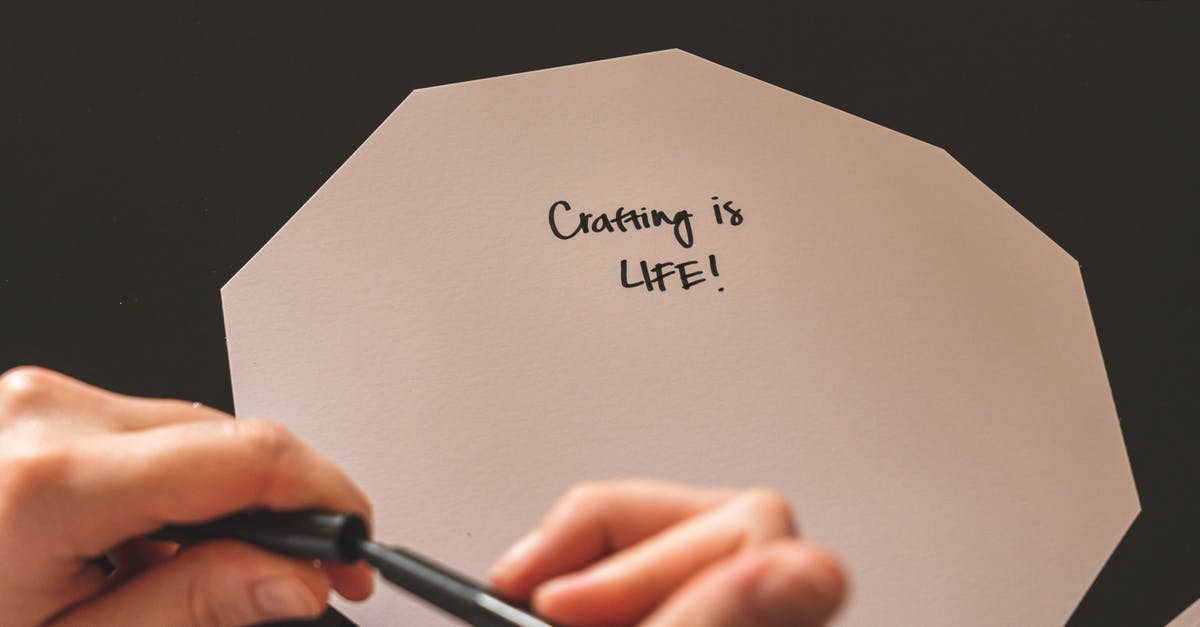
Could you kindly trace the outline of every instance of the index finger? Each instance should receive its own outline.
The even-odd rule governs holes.
[[[34,506],[49,510],[41,519],[65,526],[63,538],[70,541],[69,549],[78,557],[96,555],[126,539],[150,533],[164,525],[204,522],[253,505],[282,510],[316,507],[355,512],[370,520],[370,505],[361,490],[327,458],[308,447],[275,422],[251,420],[222,420],[179,423],[141,431],[102,434],[42,457],[42,480],[29,487],[37,492]]]

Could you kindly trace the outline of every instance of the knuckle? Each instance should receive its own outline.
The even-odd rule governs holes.
[[[561,501],[562,505],[573,508],[587,507],[601,499],[605,489],[604,483],[592,481],[584,481],[572,485],[567,491]]]
[[[272,496],[289,500],[297,496],[297,483],[283,480],[288,471],[287,466],[293,455],[300,447],[299,441],[286,427],[275,421],[256,419],[239,419],[229,421],[220,427],[232,433],[239,451],[240,462],[245,464],[246,479],[241,486],[254,503],[258,503]]]
[[[186,595],[186,622],[191,627],[221,627],[246,623],[252,611],[238,605],[237,600],[219,592],[226,587],[219,580],[231,572],[250,572],[256,565],[254,550],[240,543],[226,540],[216,540],[189,552],[187,558],[195,561],[197,576],[190,578]]]
[[[210,593],[202,578],[194,578],[190,581],[186,595],[187,619],[189,627],[221,627],[234,624],[227,620],[223,606],[217,602]]]
[[[837,559],[826,551],[812,544],[795,539],[774,541],[743,554],[738,572],[744,579],[744,585],[739,586],[742,594],[758,607],[771,607],[770,613],[798,624],[825,625],[846,597],[847,585],[844,571]]]
[[[76,453],[70,447],[60,444],[48,444],[42,443],[25,447],[6,453],[0,461],[0,473],[3,477],[0,499],[8,506],[16,505],[38,495],[45,496],[55,487],[63,484],[66,476],[73,464]]]
[[[608,488],[606,483],[593,481],[586,481],[574,484],[567,490],[552,510],[550,517],[556,520],[572,520],[590,517],[602,508]]]
[[[823,587],[828,596],[839,598],[843,597],[850,584],[845,568],[840,559],[826,548],[812,543],[798,540],[776,542],[768,548],[767,555],[772,569],[783,574],[789,574],[809,580],[815,576],[823,582]]]
[[[279,457],[293,449],[297,443],[297,439],[287,427],[275,421],[254,419],[252,420],[239,420],[232,423],[246,443],[257,452],[271,458]]]
[[[20,413],[36,407],[44,403],[62,383],[62,376],[48,370],[33,366],[20,366],[9,370],[0,376],[0,408],[9,413]]]
[[[220,627],[223,623],[219,609],[211,600],[198,580],[194,579],[190,584],[186,597],[188,623],[189,627]]]
[[[771,531],[786,534],[792,533],[795,527],[793,510],[789,500],[775,489],[763,487],[756,487],[747,490],[743,496],[743,501],[753,521]]]

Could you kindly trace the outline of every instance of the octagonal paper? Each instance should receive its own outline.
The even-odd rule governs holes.
[[[1077,263],[942,150],[683,52],[667,51],[415,91],[222,291],[238,415],[276,417],[348,470],[374,500],[380,539],[405,544],[480,577],[501,550],[535,523],[556,496],[577,480],[648,475],[701,484],[772,485],[792,499],[803,531],[843,555],[855,588],[843,622],[856,625],[1052,625],[1065,621],[1139,509]],[[383,587],[369,603],[340,607],[361,624],[432,624],[447,620],[402,594]]]

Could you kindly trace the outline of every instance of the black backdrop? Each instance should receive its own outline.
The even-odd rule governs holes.
[[[1196,230],[1191,214],[1197,207],[1196,115],[1200,27],[1194,2],[1168,1],[1074,6],[953,3],[921,7],[886,1],[869,8],[835,3],[604,6],[585,9],[571,2],[541,5],[282,3],[41,4],[3,8],[0,108],[0,330],[0,366],[39,363],[126,393],[187,398],[228,410],[232,405],[218,290],[412,89],[676,46],[946,149],[1080,261],[1144,509],[1072,619],[1075,624],[1162,625],[1200,594],[1198,408]]]

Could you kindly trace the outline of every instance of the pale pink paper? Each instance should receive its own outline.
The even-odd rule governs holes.
[[[238,416],[276,417],[346,468],[375,501],[379,538],[409,545],[477,576],[575,480],[649,475],[705,484],[776,486],[792,499],[804,532],[844,555],[854,579],[845,625],[1050,625],[1064,622],[1135,515],[1138,504],[1077,263],[942,150],[683,52],[674,50],[415,91],[222,291]],[[618,206],[694,211],[695,247],[684,250],[665,229],[557,240],[547,227],[548,208],[562,198],[579,210],[613,212]],[[721,275],[684,292],[676,283],[662,293],[621,287],[618,261],[704,259],[717,256]],[[362,625],[433,624],[445,619],[385,587],[368,604],[339,606]],[[742,226],[715,225],[709,205],[714,194],[744,210]]]
[[[1185,610],[1169,623],[1168,627],[1200,627],[1200,600],[1198,600]]]

